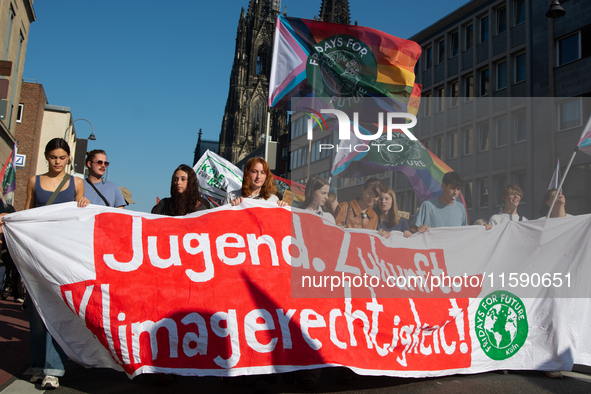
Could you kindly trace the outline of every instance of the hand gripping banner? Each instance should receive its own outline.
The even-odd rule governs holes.
[[[370,231],[344,231],[311,212],[279,207],[271,203],[247,200],[238,207],[227,206],[182,217],[167,217],[102,207],[76,208],[73,202],[7,215],[5,230],[8,245],[47,328],[73,361],[89,367],[107,367],[125,371],[129,376],[157,372],[178,374],[223,376],[268,373],[342,365],[362,374],[407,377],[437,376],[505,369],[570,370],[573,363],[591,364],[591,354],[585,340],[591,335],[591,317],[589,299],[591,216],[506,223],[488,231],[482,226],[430,230],[407,239],[394,232],[387,240]]]

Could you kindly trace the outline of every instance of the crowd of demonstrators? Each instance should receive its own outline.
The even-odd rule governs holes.
[[[525,221],[528,219],[517,213],[517,209],[523,195],[523,192],[519,185],[515,184],[510,184],[503,187],[501,191],[501,197],[504,203],[504,207],[501,213],[493,215],[489,220],[489,224],[496,225],[509,221]]]
[[[202,196],[200,191],[196,174],[194,170],[188,165],[182,164],[174,171],[172,176],[170,190],[171,197],[162,199],[157,205],[152,208],[151,213],[170,216],[182,216],[200,210],[204,210],[209,208],[209,204]]]
[[[259,199],[277,203],[280,206],[286,206],[287,203],[279,200],[278,191],[275,185],[274,179],[270,170],[269,166],[265,160],[259,157],[255,157],[248,160],[245,166],[242,188],[238,190],[228,192],[227,196],[225,200],[225,204],[239,205],[246,198]]]
[[[84,196],[85,192],[83,179],[72,177],[64,171],[70,159],[70,149],[66,141],[60,138],[54,138],[45,147],[45,157],[48,162],[48,172],[41,175],[32,176],[29,180],[27,186],[27,197],[25,207],[27,209],[66,202],[77,201],[80,208],[86,206],[91,202]],[[64,376],[67,357],[59,345],[48,332],[37,310],[35,301],[27,299],[25,308],[29,311],[31,366],[27,372],[32,375],[30,381],[35,383],[41,381],[41,387],[50,389],[59,387],[59,377]]]
[[[108,181],[104,178],[106,171],[110,164],[107,160],[106,151],[97,149],[87,152],[85,163],[88,169],[88,176],[86,180],[87,183],[84,194],[87,199],[93,204],[111,207],[124,208],[127,204],[125,199],[119,186],[112,182]]]

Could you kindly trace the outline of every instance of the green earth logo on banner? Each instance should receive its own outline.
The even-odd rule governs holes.
[[[402,165],[420,169],[427,168],[433,164],[430,154],[422,144],[417,141],[411,141],[404,133],[393,132],[391,141],[387,139],[387,134],[382,134],[377,140],[367,142],[373,148],[368,151],[368,161],[390,167],[396,167]],[[369,131],[375,133],[375,127]]]
[[[482,349],[488,357],[494,360],[503,360],[513,356],[524,346],[528,333],[528,324],[525,306],[519,298],[512,294],[506,291],[495,291],[484,298],[481,302],[478,308],[475,319],[475,330]]]
[[[353,105],[351,98],[360,98],[372,94],[377,81],[377,65],[375,57],[371,49],[359,39],[348,35],[336,35],[325,39],[313,46],[306,65],[306,77],[315,95],[319,97],[327,97],[340,99],[341,104],[333,103],[340,107]]]

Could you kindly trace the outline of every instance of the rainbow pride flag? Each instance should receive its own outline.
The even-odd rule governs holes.
[[[276,27],[270,82],[269,107],[290,107],[290,99],[296,97],[324,97],[342,101],[357,97],[410,97],[414,87],[414,68],[421,52],[420,46],[415,42],[395,37],[371,28],[278,16]]]
[[[2,181],[2,194],[5,195],[15,190],[16,188],[16,172],[14,167],[16,160],[15,155],[16,157],[17,145],[15,141],[13,150],[7,160],[4,166],[0,172],[0,178]]]
[[[381,145],[379,151],[376,146],[366,152],[357,152],[352,148],[350,153],[341,140],[338,153],[333,164],[332,173],[342,178],[351,177],[361,177],[388,171],[400,171],[408,177],[418,198],[421,202],[431,199],[440,197],[442,193],[442,181],[444,174],[453,170],[434,154],[430,151],[419,141],[413,141],[408,138],[399,130],[394,130],[391,141],[387,141],[385,135],[374,142]],[[362,128],[360,124],[359,131],[363,134],[371,134],[368,129],[377,130],[377,124],[365,124]],[[364,144],[365,142],[355,137],[345,143],[353,147],[358,144]],[[461,194],[458,199],[466,206],[465,198]],[[389,150],[389,146],[397,149]]]

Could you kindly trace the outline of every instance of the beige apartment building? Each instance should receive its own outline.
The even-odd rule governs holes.
[[[1,46],[0,73],[0,165],[2,166],[13,148],[16,134],[16,123],[20,121],[22,114],[22,108],[19,104],[22,81],[30,24],[36,20],[33,4],[33,0],[0,0],[0,41]]]

